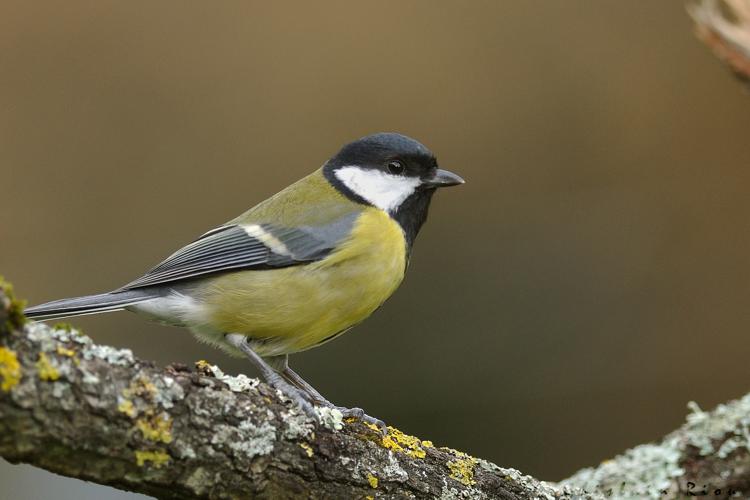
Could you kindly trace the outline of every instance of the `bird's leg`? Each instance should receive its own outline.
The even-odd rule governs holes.
[[[269,365],[288,381],[304,393],[312,404],[319,406],[332,407],[333,405],[313,387],[291,370],[288,364],[288,355],[280,355],[275,357],[265,358]]]
[[[277,358],[273,363],[276,368],[286,380],[307,394],[313,404],[339,410],[345,418],[350,417],[356,418],[366,423],[376,425],[385,436],[387,433],[387,426],[382,420],[369,416],[360,408],[348,408],[334,405],[322,395],[299,375],[288,366],[288,356],[284,355]]]
[[[241,334],[226,334],[225,339],[229,344],[241,351],[260,372],[263,377],[268,384],[282,392],[291,399],[309,416],[318,423],[319,421],[319,415],[315,412],[314,408],[305,391],[294,386],[283,377],[268,363],[251,348],[247,341],[247,337]]]

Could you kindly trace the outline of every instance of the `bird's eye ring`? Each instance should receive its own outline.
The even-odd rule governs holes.
[[[405,168],[402,162],[398,160],[392,160],[387,163],[388,171],[392,174],[397,175],[401,175],[405,172]]]

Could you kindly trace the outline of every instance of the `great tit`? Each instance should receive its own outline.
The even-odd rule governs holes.
[[[395,133],[375,133],[346,145],[319,169],[232,220],[208,232],[176,252],[141,277],[112,292],[55,301],[31,307],[24,312],[30,318],[51,319],[121,310],[137,312],[166,324],[189,328],[199,340],[218,347],[231,354],[248,357],[270,385],[283,392],[315,419],[314,405],[338,408],[346,416],[352,416],[383,426],[382,422],[364,414],[363,410],[335,407],[288,366],[288,355],[316,347],[337,337],[372,314],[396,289],[403,280],[414,240],[427,217],[429,204],[436,189],[464,183],[458,175],[438,168],[436,159],[429,149],[414,139]]]

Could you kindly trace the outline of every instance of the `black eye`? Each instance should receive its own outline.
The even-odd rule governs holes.
[[[402,162],[398,160],[390,160],[387,164],[388,171],[392,174],[399,175],[404,174],[405,168]]]

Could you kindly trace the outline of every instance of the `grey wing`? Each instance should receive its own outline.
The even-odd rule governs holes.
[[[267,269],[291,266],[322,259],[331,252],[339,241],[348,235],[353,220],[339,220],[331,225],[320,227],[286,228],[263,224],[222,226],[207,233],[197,240],[179,250],[141,277],[124,286],[119,290],[127,290],[176,282],[209,274],[239,269]]]

